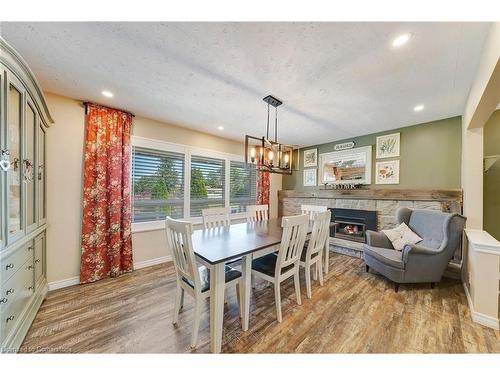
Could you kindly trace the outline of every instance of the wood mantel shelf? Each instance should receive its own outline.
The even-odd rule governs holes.
[[[280,201],[284,198],[308,198],[341,199],[381,200],[400,200],[423,201],[457,202],[462,203],[462,189],[353,189],[349,190],[319,189],[308,191],[286,190],[278,190],[278,197]]]

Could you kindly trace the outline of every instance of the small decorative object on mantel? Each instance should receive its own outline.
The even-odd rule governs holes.
[[[332,184],[324,183],[324,188],[321,190],[349,190],[358,189],[362,188],[363,184],[359,183],[340,183]]]
[[[399,184],[399,160],[391,160],[393,161],[377,162],[376,165],[376,184]]]
[[[376,138],[376,158],[379,159],[385,158],[400,157],[400,133],[394,133],[388,135],[380,136]]]
[[[317,165],[317,149],[309,149],[304,151],[304,167],[316,167]]]
[[[349,149],[354,148],[355,144],[355,142],[353,141],[349,142],[347,142],[339,144],[334,145],[334,149],[335,151],[339,151]]]
[[[316,186],[317,184],[317,169],[304,169],[303,172],[303,185],[306,186]]]

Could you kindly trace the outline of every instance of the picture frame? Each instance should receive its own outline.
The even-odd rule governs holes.
[[[316,186],[317,184],[317,169],[304,169],[303,172],[303,185],[306,186]]]
[[[319,175],[318,179],[321,184],[328,184],[332,185],[345,184],[371,184],[372,162],[372,146],[367,146],[321,154],[319,155]]]
[[[389,161],[382,161],[376,163],[376,184],[399,184],[400,166],[400,160],[391,160]]]
[[[308,150],[304,150],[304,165],[303,163],[304,168],[309,167],[317,167],[318,157],[317,159],[317,154],[318,150],[316,149],[306,149]]]
[[[400,132],[377,137],[376,140],[376,158],[379,159],[398,157],[400,156]]]

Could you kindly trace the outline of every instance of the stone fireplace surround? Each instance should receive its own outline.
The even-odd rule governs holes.
[[[320,189],[306,191],[288,190],[282,190],[278,192],[278,216],[300,214],[302,204],[327,206],[329,208],[342,208],[377,211],[378,221],[378,230],[394,228],[397,224],[395,217],[396,210],[400,207],[405,207],[421,209],[431,209],[454,213],[462,213],[462,189],[362,189],[344,190]],[[362,243],[330,237],[330,250],[351,256],[362,257]],[[460,261],[460,253],[453,258],[455,262]]]

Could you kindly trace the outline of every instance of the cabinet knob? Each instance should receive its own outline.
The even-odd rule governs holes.
[[[31,247],[30,245],[27,249],[28,251],[32,251],[33,249],[32,245]]]
[[[3,297],[0,301],[0,303],[5,303],[3,304],[7,303],[8,299],[4,297],[4,299]]]
[[[6,295],[12,294],[16,291],[12,288],[11,288],[6,291]]]
[[[33,269],[33,265],[29,265],[27,268],[27,270],[29,270]]]
[[[34,287],[32,286],[27,287],[28,290],[34,290]]]
[[[8,270],[14,267],[14,264],[12,263],[8,264],[7,264],[5,268],[7,269],[5,270]]]
[[[7,323],[14,320],[15,317],[16,316],[12,315],[10,316],[6,319],[6,323]]]
[[[40,262],[40,259],[37,259],[33,262],[38,263]]]

